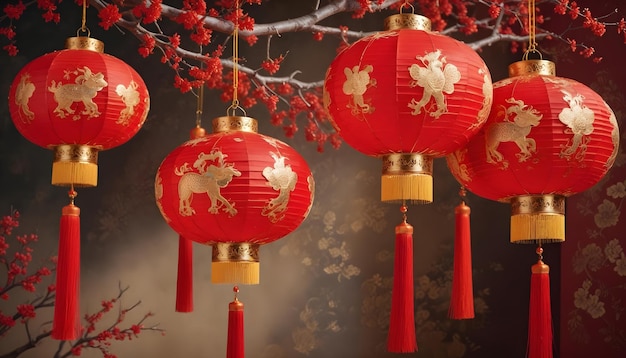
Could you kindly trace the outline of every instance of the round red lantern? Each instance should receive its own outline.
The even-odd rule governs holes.
[[[28,140],[40,146],[55,151],[52,173],[52,185],[97,186],[97,159],[99,151],[112,148],[125,143],[137,133],[145,121],[149,108],[149,94],[143,80],[133,68],[117,58],[103,53],[105,47],[101,41],[87,37],[74,37],[66,39],[66,49],[46,54],[27,64],[18,74],[12,84],[9,94],[9,103],[12,120],[20,133]]]
[[[484,123],[491,107],[492,85],[489,70],[478,54],[463,42],[430,31],[430,19],[419,15],[400,13],[385,19],[385,30],[363,38],[343,50],[332,62],[327,72],[324,87],[324,103],[335,128],[346,143],[366,155],[383,158],[381,201],[411,200],[421,203],[432,203],[432,172],[433,158],[442,157],[465,145]]]
[[[259,252],[260,246],[282,238],[296,229],[307,216],[312,206],[314,193],[314,180],[306,161],[291,147],[279,140],[258,133],[257,121],[249,117],[227,116],[213,119],[214,133],[187,141],[169,154],[160,165],[155,180],[155,192],[156,202],[165,220],[174,230],[187,239],[212,246],[212,283],[259,284]]]
[[[134,69],[115,57],[103,53],[105,47],[101,41],[87,37],[72,37],[66,39],[66,49],[46,54],[28,63],[16,76],[9,90],[9,106],[12,120],[19,132],[28,140],[44,148],[54,151],[51,182],[55,185],[70,186],[69,197],[71,202],[63,208],[59,230],[60,234],[56,278],[56,284],[53,326],[51,334],[54,339],[69,340],[77,339],[80,332],[79,306],[80,258],[80,209],[74,205],[75,192],[74,187],[96,186],[98,174],[97,159],[99,151],[115,147],[126,142],[137,133],[145,121],[149,108],[149,94],[144,82]]]
[[[565,198],[588,189],[599,181],[613,165],[619,145],[619,130],[614,113],[601,97],[588,87],[574,80],[555,76],[555,63],[545,60],[523,60],[509,66],[509,78],[494,83],[494,104],[486,124],[466,146],[447,157],[448,166],[458,181],[478,196],[497,201],[510,203],[512,211],[510,240],[517,243],[558,242],[565,240]]]

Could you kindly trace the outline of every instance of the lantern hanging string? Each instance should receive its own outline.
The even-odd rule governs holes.
[[[536,34],[536,9],[535,0],[528,0],[528,35],[529,33],[528,49],[524,52],[523,56],[523,60],[528,60],[531,53],[538,54],[540,59],[542,59],[542,53],[537,49]]]
[[[90,30],[87,28],[86,23],[86,14],[87,4],[87,0],[83,0],[82,3],[82,13],[81,26],[77,31],[77,35],[78,37],[80,33],[87,33],[87,37],[90,37]]]
[[[204,87],[205,83],[203,81],[202,83],[198,89],[197,98],[196,120],[196,127],[200,127],[201,126],[201,122],[203,110]],[[204,66],[204,62],[200,62],[200,69],[203,70]],[[202,46],[200,46],[200,53],[202,53]]]
[[[239,0],[235,0],[235,14],[233,34],[233,93],[232,104],[228,107],[227,112],[231,112],[233,116],[234,116],[237,109],[239,109],[246,115],[245,110],[239,105],[238,94],[238,89],[239,79],[238,77],[239,51],[238,45],[239,41],[239,11],[240,7],[239,4]]]
[[[411,9],[411,13],[413,14],[415,13],[415,9],[413,5],[408,2],[408,0],[405,0],[403,4],[401,5],[399,10],[400,14],[402,14],[405,7],[407,7]]]

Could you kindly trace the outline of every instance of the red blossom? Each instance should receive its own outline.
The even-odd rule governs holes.
[[[324,36],[324,33],[322,32],[314,32],[313,35],[313,39],[316,41],[322,41]]]
[[[19,19],[26,8],[26,7],[21,0],[16,4],[7,4],[3,9],[3,11],[8,18],[11,19],[15,20]]]
[[[156,40],[151,36],[147,34],[144,34],[142,38],[142,43],[140,46],[138,50],[140,55],[145,58],[149,56],[153,51],[156,43]]]
[[[2,314],[1,310],[0,312],[0,326],[13,327],[15,324],[15,320],[10,316]]]
[[[36,314],[34,306],[30,304],[19,304],[16,309],[17,309],[18,314],[22,316],[23,320],[27,320],[36,316]]]
[[[267,59],[262,62],[262,68],[270,74],[275,74],[280,68],[280,63],[284,60],[284,56],[280,55],[278,58],[274,59]]]
[[[117,22],[121,19],[121,15],[117,6],[113,4],[109,4],[98,12],[98,16],[100,19],[99,25],[107,30]]]

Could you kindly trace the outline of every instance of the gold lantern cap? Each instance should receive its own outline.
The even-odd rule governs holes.
[[[384,23],[384,28],[386,31],[393,30],[407,29],[416,30],[420,30],[430,32],[431,30],[431,20],[424,16],[412,13],[398,13],[385,18]]]
[[[551,61],[542,59],[527,59],[512,63],[508,68],[509,73],[509,77],[513,77],[527,75],[534,75],[555,76],[556,72],[555,63]]]
[[[230,115],[214,118],[212,122],[213,130],[214,133],[220,133],[234,131],[249,132],[254,133],[258,133],[258,124],[257,120],[251,117],[243,116]]]

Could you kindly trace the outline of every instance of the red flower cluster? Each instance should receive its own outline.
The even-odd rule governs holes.
[[[149,7],[145,7],[146,3],[142,2],[137,6],[132,9],[133,15],[141,19],[142,23],[147,24],[153,23],[160,19],[162,10],[161,6],[162,4],[162,0],[152,0]]]
[[[280,69],[280,65],[283,60],[284,60],[284,56],[280,55],[278,58],[274,59],[267,59],[263,61],[261,65],[263,69],[269,73],[270,74],[274,74]]]
[[[113,4],[109,4],[98,12],[98,16],[100,19],[99,25],[107,30],[117,22],[121,19],[121,15],[117,6]]]

